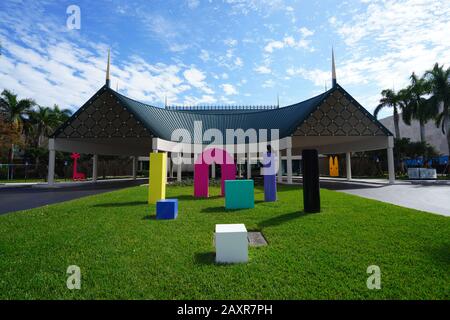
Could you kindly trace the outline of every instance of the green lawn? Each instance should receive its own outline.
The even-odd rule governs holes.
[[[322,189],[322,214],[302,214],[302,193],[299,187],[280,187],[278,203],[264,203],[262,190],[258,188],[255,193],[256,209],[224,212],[224,199],[217,196],[220,190],[214,186],[211,199],[196,200],[192,196],[192,187],[169,186],[168,196],[180,199],[178,220],[172,221],[155,221],[154,206],[146,205],[147,187],[137,187],[26,211],[0,216],[0,299],[7,299],[200,299],[450,299],[450,218],[412,210]],[[250,263],[237,265],[214,265],[213,229],[216,223],[245,223],[249,230],[261,230],[270,244],[266,247],[249,249]],[[69,265],[80,265],[82,276],[82,289],[71,291],[66,288],[66,270]],[[381,290],[368,290],[366,285],[368,265],[378,265],[381,269]]]

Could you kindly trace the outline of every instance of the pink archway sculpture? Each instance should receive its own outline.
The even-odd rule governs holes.
[[[234,158],[226,151],[220,148],[210,148],[203,151],[196,160],[194,166],[194,197],[199,198],[204,197],[208,197],[209,193],[209,168],[211,164],[215,163],[221,166],[221,195],[224,196],[225,192],[224,185],[225,180],[235,180],[236,176],[236,165],[234,162]]]

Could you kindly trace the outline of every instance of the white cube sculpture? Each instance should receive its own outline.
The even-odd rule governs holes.
[[[248,245],[247,230],[244,224],[217,224],[215,228],[215,236],[216,258],[216,263],[244,263],[248,261]]]

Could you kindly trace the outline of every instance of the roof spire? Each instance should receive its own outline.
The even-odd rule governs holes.
[[[280,102],[279,95],[277,92],[277,108],[281,107],[280,106]]]
[[[110,49],[108,49],[108,57],[107,61],[106,78],[106,85],[109,89],[110,85]]]
[[[335,62],[334,52],[334,48],[332,46],[332,86],[333,88],[336,87],[337,83],[336,71]]]

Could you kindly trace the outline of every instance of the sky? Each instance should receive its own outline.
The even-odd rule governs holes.
[[[39,105],[50,106],[57,104],[62,108],[79,109],[105,82],[107,51],[111,49],[111,87],[130,97],[156,106],[173,105],[275,105],[279,95],[280,106],[286,106],[315,96],[331,86],[331,47],[335,51],[338,82],[371,113],[376,106],[382,89],[391,88],[397,90],[407,85],[412,71],[421,74],[436,62],[450,66],[450,0],[383,0],[321,1],[255,0],[155,0],[40,1],[0,0],[0,89],[10,89],[23,98],[33,98]],[[74,28],[73,11],[69,10],[74,4],[80,9],[79,28]],[[380,118],[391,115],[387,109],[380,114]]]

